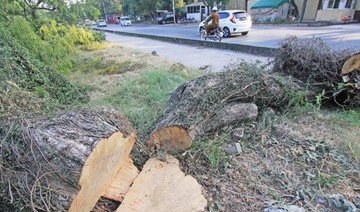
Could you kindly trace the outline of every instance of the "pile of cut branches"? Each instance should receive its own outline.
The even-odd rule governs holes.
[[[351,59],[353,53],[348,50],[338,50],[331,48],[322,40],[318,38],[306,39],[299,39],[294,36],[290,36],[282,42],[275,58],[273,71],[292,76],[297,79],[309,84],[309,86],[316,87],[324,91],[323,100],[332,100],[341,105],[359,106],[360,94],[360,87],[359,68],[356,64],[360,63],[360,59]],[[347,66],[343,65],[347,62]]]

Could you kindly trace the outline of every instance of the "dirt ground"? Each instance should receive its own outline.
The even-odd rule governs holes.
[[[256,122],[244,123],[235,126],[222,129],[217,134],[205,135],[195,141],[192,148],[175,156],[181,161],[182,170],[195,177],[203,187],[205,196],[208,200],[208,211],[263,211],[272,212],[295,211],[357,211],[360,207],[360,165],[356,157],[349,153],[349,143],[360,143],[360,129],[339,118],[333,110],[315,111],[295,115],[290,112],[278,112],[268,108],[261,112]],[[100,58],[97,62],[103,64],[90,72],[84,71],[76,72],[72,75],[72,79],[86,85],[96,85],[97,89],[92,92],[90,96],[108,95],[125,76],[136,75],[144,70],[168,67],[173,68],[178,68],[191,71],[192,69],[185,66],[158,56],[113,44],[109,44],[107,49],[88,52],[79,52],[84,61],[90,58]],[[136,147],[132,157],[144,157],[148,154],[145,146],[141,144]],[[241,151],[232,151],[235,144],[240,144]],[[117,67],[115,72],[110,70],[109,66]]]

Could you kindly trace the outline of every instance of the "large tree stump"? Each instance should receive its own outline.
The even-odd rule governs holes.
[[[121,200],[138,174],[137,168],[133,166],[129,155],[135,141],[136,137],[131,126],[123,115],[112,110],[102,109],[97,111],[85,110],[74,112],[69,112],[49,119],[35,120],[25,120],[21,126],[13,125],[6,127],[4,122],[0,126],[3,151],[7,151],[10,155],[5,158],[1,172],[1,180],[12,183],[1,188],[8,192],[8,203],[16,199],[22,199],[23,203],[34,210],[55,211],[67,211],[70,207],[70,211],[90,211],[102,195],[115,200]]]
[[[288,104],[289,98],[289,93],[304,89],[303,85],[295,83],[290,77],[284,77],[257,70],[250,68],[247,70],[231,70],[198,78],[182,85],[173,92],[163,111],[163,113],[150,136],[148,143],[151,147],[159,145],[168,150],[181,150],[190,147],[194,139],[205,132],[210,132],[215,131],[224,126],[238,123],[239,122],[252,120],[256,119],[258,112],[258,106],[280,108]]]

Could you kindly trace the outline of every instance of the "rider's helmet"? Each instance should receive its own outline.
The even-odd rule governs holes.
[[[217,11],[218,9],[215,5],[212,9],[212,11]]]

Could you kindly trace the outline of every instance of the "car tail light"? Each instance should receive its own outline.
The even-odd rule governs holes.
[[[231,22],[235,24],[236,22],[236,21],[234,14],[230,20]]]

